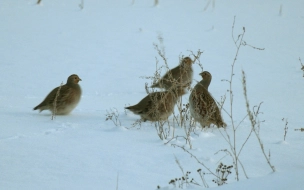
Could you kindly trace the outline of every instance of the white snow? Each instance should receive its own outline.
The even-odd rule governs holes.
[[[228,91],[229,85],[221,80],[230,78],[232,64],[236,51],[236,47],[232,39],[232,26],[235,15],[234,36],[242,33],[242,27],[246,29],[244,40],[250,45],[266,49],[262,51],[245,46],[241,47],[234,69],[233,87],[234,99],[234,119],[236,123],[240,122],[246,114],[245,100],[243,94],[241,69],[246,72],[249,102],[251,107],[263,102],[260,115],[261,125],[260,134],[266,153],[271,155],[271,163],[276,167],[276,172],[272,172],[263,155],[255,136],[251,136],[240,155],[240,159],[244,166],[249,179],[240,171],[240,181],[236,181],[234,168],[228,178],[228,184],[219,187],[212,182],[213,176],[206,173],[205,178],[210,188],[219,189],[302,189],[304,185],[304,133],[294,130],[304,128],[304,80],[299,57],[304,61],[304,9],[302,0],[289,1],[285,0],[216,1],[212,0],[160,0],[156,7],[153,0],[114,0],[108,1],[84,0],[84,9],[79,8],[80,0],[42,0],[40,5],[36,5],[37,0],[1,0],[0,5],[0,69],[1,73],[0,116],[0,189],[8,190],[21,189],[106,189],[130,189],[134,190],[157,189],[158,184],[162,189],[179,189],[167,184],[171,179],[181,177],[182,173],[174,158],[177,158],[185,171],[191,171],[190,177],[202,184],[196,170],[201,168],[207,172],[196,160],[180,148],[171,146],[173,144],[183,146],[214,172],[220,162],[232,166],[232,159],[220,150],[230,148],[217,129],[197,130],[191,136],[193,146],[191,150],[182,138],[174,139],[167,143],[158,137],[153,123],[145,122],[139,127],[131,127],[139,117],[123,110],[125,106],[138,103],[146,94],[144,85],[151,80],[140,78],[144,76],[152,76],[156,67],[156,58],[163,64],[152,44],[161,45],[158,38],[162,37],[168,63],[171,68],[176,66],[181,55],[189,56],[191,52],[204,51],[200,58],[202,65],[213,77],[209,90],[218,101]],[[41,113],[31,110],[41,102],[50,91],[74,73],[79,75],[82,80],[80,84],[83,91],[80,103],[69,116],[57,116],[55,120],[51,120],[51,113],[47,111]],[[247,117],[237,131],[237,148],[240,148],[250,130],[250,122]],[[117,126],[111,121],[105,121],[107,112],[116,108],[118,112],[121,126]],[[194,74],[193,87],[200,79],[201,67],[194,63]],[[224,119],[228,126],[227,131],[231,134],[232,129],[229,117],[223,112]],[[183,128],[175,127],[175,135],[185,135]],[[183,189],[203,189],[204,187],[191,184]],[[284,127],[288,118],[288,132],[284,142]],[[188,99],[189,93],[183,97],[184,104]],[[228,98],[224,107],[229,108]]]

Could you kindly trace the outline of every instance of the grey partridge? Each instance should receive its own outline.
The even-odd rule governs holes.
[[[149,94],[145,97],[137,104],[132,106],[126,107],[124,108],[131,111],[135,114],[140,115],[142,120],[145,121],[149,120],[150,121],[161,121],[165,120],[173,113],[174,109],[174,107],[179,97],[185,94],[186,93],[184,89],[185,88],[173,88],[175,89],[170,89],[166,91],[158,92],[154,92]]]
[[[223,120],[219,109],[216,102],[208,91],[208,88],[210,84],[212,78],[211,74],[207,71],[205,71],[199,74],[204,78],[198,83],[196,85],[192,91],[189,97],[189,104],[191,116],[193,117],[196,122],[199,122],[202,127],[210,126],[210,124],[214,124],[218,127],[226,127],[226,125]]]
[[[37,108],[40,112],[44,110],[49,110],[54,114],[63,115],[68,114],[76,107],[80,100],[81,96],[81,89],[78,83],[82,80],[75,74],[73,74],[67,78],[67,83],[52,90],[40,104],[34,108],[32,109],[37,110]],[[55,112],[54,106],[54,102],[56,98],[56,110]],[[59,93],[57,97],[57,92]]]
[[[150,87],[155,88],[163,88],[167,90],[171,88],[173,85],[178,86],[176,85],[183,86],[190,85],[192,81],[193,73],[192,64],[193,62],[190,57],[187,57],[183,58],[180,64],[176,67],[168,71],[158,82],[155,83]]]

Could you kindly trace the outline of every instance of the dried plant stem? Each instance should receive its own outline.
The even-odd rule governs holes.
[[[79,3],[79,7],[82,11],[84,7],[84,0],[81,0],[80,5]]]
[[[299,59],[301,65],[301,69],[303,72],[303,78],[304,76],[304,66],[302,62],[300,56]]]
[[[234,66],[236,62],[240,48],[242,44],[243,39],[245,32],[245,27],[243,27],[243,34],[242,32],[240,42],[237,46],[237,48],[235,56],[233,62],[231,66],[231,72],[229,84],[229,90],[230,106],[230,115],[229,115],[231,118],[233,118],[233,96],[232,85],[234,73]],[[236,129],[234,124],[234,120],[232,119],[231,122],[232,122],[233,130],[235,131]],[[234,146],[235,144],[235,139],[234,141]],[[236,40],[235,43],[237,43]],[[234,29],[234,26],[233,27]]]
[[[206,181],[204,177],[205,174],[201,172],[203,171],[200,169],[199,168],[198,172],[201,179],[205,188],[209,188],[209,186]]]
[[[288,125],[287,127],[288,123],[288,119],[286,117],[285,121],[284,134],[284,140],[285,142],[288,130]],[[284,120],[284,119],[283,118],[283,120]]]
[[[208,172],[216,177],[218,176],[213,172],[202,162],[194,155],[188,150],[183,146],[175,145],[177,144],[172,144],[171,146],[180,148],[186,152],[187,153],[193,158],[207,170],[208,170]]]
[[[160,139],[162,140],[167,139],[170,134],[170,126],[168,120],[164,121],[160,121],[154,122],[155,128]],[[165,124],[168,123],[168,127],[166,128]]]
[[[299,128],[301,129],[295,129],[295,131],[297,131],[304,132],[304,128]]]
[[[185,174],[183,168],[180,163],[176,156],[174,154],[175,160],[175,161],[179,167],[183,174],[184,176]]]
[[[60,91],[63,84],[63,82],[62,82],[57,91],[55,99],[53,103],[53,107],[52,118],[50,119],[54,120],[56,116],[57,110],[57,100],[60,94]]]
[[[245,73],[246,72],[242,71],[242,79],[244,95],[246,103],[247,113],[248,113],[252,128],[252,129],[254,133],[257,138],[260,145],[260,147],[265,158],[268,164],[274,173],[275,171],[275,167],[271,164],[270,160],[270,156],[267,156],[266,152],[265,154],[264,146],[262,142],[260,137],[259,132],[257,129],[259,129],[259,122],[257,122],[257,118],[255,116],[251,111],[249,107],[249,101],[247,95],[246,82],[246,78]]]
[[[159,0],[154,0],[154,6],[157,6],[159,4]]]
[[[201,54],[205,51],[200,51],[200,49],[199,49],[196,54],[192,51],[190,50],[188,51],[192,53],[190,54],[194,57],[193,62],[194,63],[198,64],[202,70],[203,72],[203,67],[200,61],[200,58]]]
[[[253,129],[251,129],[247,136],[245,140],[241,145],[239,149],[237,146],[236,140],[237,142],[236,134],[239,127],[244,120],[244,119],[248,117],[248,112],[243,118],[237,125],[234,120],[233,104],[234,100],[233,87],[234,67],[236,62],[238,58],[239,52],[242,46],[248,46],[254,49],[260,50],[264,50],[264,48],[260,48],[247,44],[244,40],[245,31],[245,27],[243,27],[243,32],[237,36],[237,38],[234,37],[235,17],[234,18],[232,28],[232,38],[234,43],[236,47],[236,51],[231,68],[231,72],[230,79],[228,80],[222,80],[229,83],[229,101],[230,105],[229,106],[229,110],[226,110],[226,109],[222,107],[225,113],[226,112],[230,119],[231,123],[232,130],[232,134],[228,133],[227,129],[224,129],[224,133],[220,130],[220,133],[225,140],[229,145],[230,149],[229,154],[232,157],[236,174],[236,179],[238,182],[239,178],[239,166],[240,164],[246,178],[248,178],[244,167],[239,158],[242,151],[246,143],[247,143],[253,132]],[[223,106],[223,103],[219,104],[218,102],[219,105]],[[225,94],[224,98],[225,100],[226,96]]]
[[[232,38],[236,46],[236,53],[231,66],[231,71],[230,80],[226,80],[229,84],[229,95],[230,109],[231,110],[227,111],[223,108],[223,109],[228,115],[230,119],[232,128],[232,134],[233,136],[231,140],[229,133],[228,135],[227,129],[224,129],[225,135],[220,131],[221,134],[229,145],[232,152],[231,154],[230,154],[234,161],[234,167],[236,174],[236,178],[238,182],[239,179],[239,169],[238,164],[240,163],[239,156],[244,146],[249,138],[251,134],[251,131],[247,137],[247,139],[242,145],[241,149],[237,152],[236,137],[236,132],[240,124],[246,117],[237,125],[234,123],[233,104],[233,86],[232,88],[234,73],[234,67],[241,47],[243,42],[243,38],[245,34],[245,27],[243,27],[243,31],[240,35],[239,34],[237,39],[234,38],[234,33],[233,35],[235,22],[235,16],[234,19],[232,27]],[[245,176],[248,178],[245,171],[244,167],[242,166]],[[226,136],[227,138],[224,137]]]
[[[215,7],[215,0],[209,0],[205,6],[204,10],[205,12],[208,8],[211,2],[212,2],[212,9],[216,8]]]
[[[115,125],[116,126],[121,126],[121,123],[119,119],[119,113],[117,109],[115,108],[112,109],[114,110],[110,109],[110,111],[106,110],[107,114],[105,115],[106,117],[106,121],[111,120]]]

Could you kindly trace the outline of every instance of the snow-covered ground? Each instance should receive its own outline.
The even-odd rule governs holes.
[[[130,128],[139,117],[124,110],[125,105],[134,105],[146,95],[145,83],[150,81],[141,77],[154,75],[156,65],[156,58],[163,64],[152,44],[163,45],[170,68],[177,66],[181,55],[188,56],[199,50],[204,51],[200,58],[203,68],[212,74],[213,78],[209,90],[218,101],[226,93],[230,85],[221,79],[229,79],[231,74],[231,66],[237,49],[232,38],[232,27],[235,15],[234,37],[246,30],[244,40],[251,45],[266,50],[257,50],[247,46],[241,47],[235,66],[235,74],[233,79],[234,107],[234,121],[238,124],[246,114],[246,110],[242,87],[241,69],[246,72],[249,101],[251,107],[263,102],[260,115],[261,125],[260,134],[266,153],[271,155],[271,162],[277,170],[273,173],[265,159],[255,136],[251,136],[240,155],[240,159],[249,178],[248,181],[240,168],[240,182],[236,181],[234,168],[228,178],[228,184],[220,187],[213,183],[214,176],[206,173],[205,178],[209,187],[221,189],[302,189],[304,185],[304,132],[294,131],[304,127],[304,80],[299,57],[304,61],[304,9],[302,0],[289,1],[285,0],[216,1],[212,0],[160,0],[156,7],[153,0],[113,0],[109,1],[93,0],[84,0],[84,9],[80,9],[81,0],[42,0],[40,5],[36,5],[37,0],[1,0],[0,5],[0,57],[1,85],[0,105],[0,189],[8,190],[13,189],[130,189],[135,190],[156,189],[158,185],[163,189],[173,189],[173,185],[167,184],[171,179],[181,177],[182,173],[175,159],[177,158],[185,172],[191,171],[190,177],[202,184],[196,170],[200,168],[207,172],[196,160],[180,148],[170,146],[174,144],[184,147],[214,172],[220,162],[232,166],[232,159],[220,150],[230,148],[217,129],[197,130],[191,134],[194,148],[190,149],[182,138],[165,143],[169,140],[159,140],[153,123],[147,122],[138,127]],[[51,114],[47,111],[40,113],[32,110],[34,106],[38,105],[52,89],[65,82],[68,76],[75,73],[80,76],[83,93],[80,103],[69,116],[57,116],[55,120],[51,120]],[[250,130],[250,122],[247,117],[237,131],[237,149],[240,149]],[[111,121],[105,121],[107,112],[116,107],[121,125],[117,126]],[[193,87],[200,79],[201,67],[194,63],[194,72]],[[231,134],[231,122],[227,114],[222,114],[228,126],[227,131]],[[288,122],[288,132],[284,142],[284,129],[286,118]],[[175,133],[184,136],[184,130],[176,126]],[[196,189],[205,188],[200,186],[191,185],[183,188]],[[223,108],[229,109],[228,98]],[[189,93],[184,96],[184,102],[188,100]],[[161,36],[163,43],[158,40]]]

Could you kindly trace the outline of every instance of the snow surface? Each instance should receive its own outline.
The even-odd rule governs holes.
[[[84,10],[79,8],[80,0],[42,0],[41,5],[36,5],[37,0],[1,0],[0,5],[0,57],[1,85],[0,107],[0,189],[8,190],[13,189],[130,189],[135,190],[156,189],[158,185],[163,189],[175,189],[167,183],[173,178],[181,177],[182,173],[175,161],[175,156],[185,171],[192,171],[191,175],[197,182],[201,182],[196,170],[203,167],[180,148],[173,148],[171,144],[186,145],[183,139],[173,140],[166,144],[167,140],[160,140],[153,125],[149,122],[143,123],[140,128],[130,128],[139,117],[124,111],[124,105],[135,104],[146,95],[144,84],[152,82],[140,76],[152,76],[155,71],[156,57],[162,62],[152,44],[160,44],[158,38],[162,36],[167,60],[171,68],[176,66],[181,55],[190,56],[190,51],[204,50],[200,60],[204,68],[214,75],[209,90],[218,101],[227,91],[229,85],[221,79],[229,79],[236,48],[232,38],[232,23],[236,15],[234,31],[235,37],[242,32],[242,27],[246,28],[244,39],[248,44],[265,49],[261,51],[246,46],[241,48],[235,67],[235,73],[233,85],[234,99],[234,122],[240,122],[246,113],[241,81],[241,70],[246,71],[248,95],[251,107],[263,101],[260,119],[266,121],[261,124],[260,134],[267,153],[271,152],[271,162],[277,170],[273,173],[268,165],[254,136],[249,139],[240,156],[249,178],[240,171],[240,181],[236,182],[234,169],[228,179],[229,184],[219,187],[212,182],[213,175],[204,176],[210,188],[227,189],[302,189],[304,185],[304,134],[294,129],[304,128],[304,87],[304,80],[299,57],[304,61],[304,13],[302,0],[289,1],[285,0],[216,1],[202,0],[160,0],[158,5],[154,7],[154,1],[120,0],[103,1],[99,0],[84,0]],[[68,76],[75,73],[80,76],[83,93],[79,106],[69,116],[58,116],[52,121],[50,112],[45,111],[40,113],[31,110],[54,88],[65,82]],[[218,150],[230,148],[217,129],[198,130],[192,134],[193,149],[187,149],[214,172],[220,161],[231,166],[233,160]],[[250,123],[247,117],[237,132],[237,148],[241,146],[250,130]],[[110,121],[105,121],[107,111],[114,108],[118,110],[121,126],[116,126]],[[195,63],[193,86],[199,79],[200,67]],[[223,113],[224,119],[228,125],[227,131],[231,133],[231,122],[227,114]],[[283,138],[286,118],[288,118],[288,131],[285,142]],[[184,135],[183,129],[176,127],[175,134]],[[202,189],[203,187],[193,185],[183,188],[194,189]],[[189,93],[184,96],[184,101],[188,99]],[[224,108],[229,108],[227,101]]]

